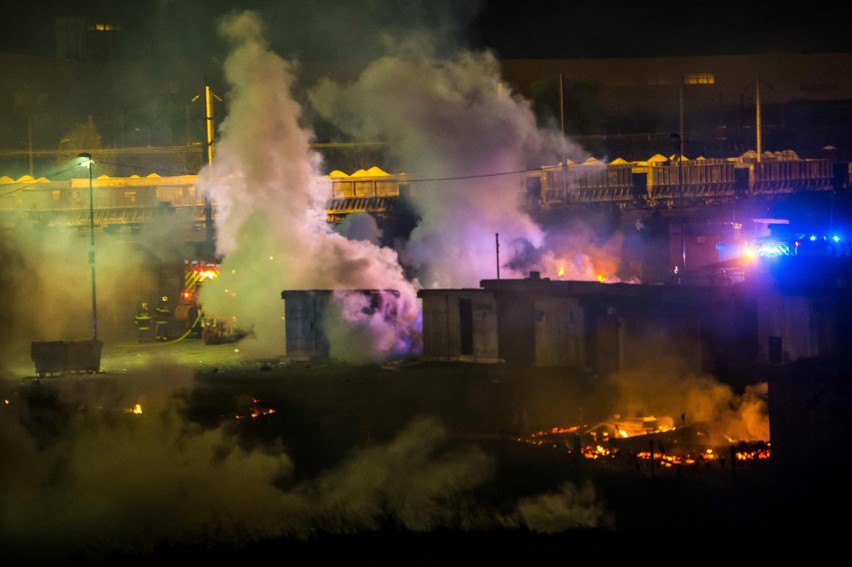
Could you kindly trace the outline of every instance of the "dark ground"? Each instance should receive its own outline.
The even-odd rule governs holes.
[[[366,366],[313,362],[241,361],[236,344],[212,345],[188,341],[173,345],[105,347],[101,373],[36,377],[23,361],[1,383],[10,405],[27,405],[21,416],[33,438],[46,447],[65,434],[75,414],[86,410],[83,399],[112,399],[142,383],[147,371],[163,363],[191,369],[192,381],[175,389],[184,419],[207,429],[222,428],[242,446],[257,449],[281,445],[297,466],[291,483],[298,485],[333,469],[358,447],[387,445],[415,416],[432,416],[445,425],[447,446],[478,446],[495,462],[494,476],[475,488],[475,499],[493,509],[511,511],[522,497],[556,491],[566,482],[594,485],[597,503],[606,511],[595,526],[574,525],[554,532],[522,526],[483,529],[438,526],[422,532],[405,529],[390,512],[370,529],[319,529],[308,538],[225,537],[211,534],[199,542],[162,542],[143,554],[103,547],[41,562],[17,550],[18,542],[2,537],[12,564],[62,564],[80,561],[89,564],[139,565],[176,560],[238,562],[268,560],[301,564],[310,561],[380,565],[450,565],[491,562],[566,562],[590,556],[653,562],[684,561],[697,557],[720,562],[816,549],[826,552],[843,541],[837,538],[846,522],[833,519],[847,490],[835,491],[838,478],[790,478],[773,469],[771,460],[731,465],[731,461],[663,468],[625,458],[592,460],[572,457],[566,450],[517,442],[518,437],[545,425],[560,426],[590,417],[586,402],[595,392],[595,382],[557,372],[524,373],[501,365],[413,362]],[[249,418],[250,408],[275,412]]]

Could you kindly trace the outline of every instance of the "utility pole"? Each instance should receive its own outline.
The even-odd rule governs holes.
[[[760,90],[760,80],[759,77],[756,81],[755,89],[756,107],[756,143],[757,161],[762,162],[762,147],[761,124],[761,113]]]
[[[680,197],[680,222],[681,244],[681,278],[685,276],[686,262],[685,228],[684,217],[684,185],[682,165],[684,152],[684,93],[682,84],[679,88],[679,133],[673,136],[677,138],[676,151],[678,158],[678,182]]]
[[[33,155],[32,132],[32,118],[30,115],[28,118],[28,170],[31,177],[34,175],[33,160]]]
[[[499,233],[495,233],[496,255],[496,271],[497,279],[500,280],[500,271],[499,248]]]
[[[679,147],[678,152],[681,158],[682,158],[684,151],[684,96],[683,85],[679,89]]]
[[[685,276],[686,266],[686,254],[685,231],[685,226],[684,217],[685,213],[684,190],[684,185],[682,165],[683,159],[683,138],[679,137],[678,175],[678,179],[680,194],[680,216],[681,248],[681,273],[683,278]]]
[[[762,128],[760,87],[761,80],[758,76],[755,81],[755,124],[756,146],[756,162],[762,162]],[[742,90],[743,93],[748,89],[750,85],[746,85]],[[775,89],[772,85],[767,83],[766,85],[771,89]],[[743,100],[743,94],[741,95],[741,100]]]
[[[562,72],[559,73],[559,93],[560,115],[561,131],[564,137],[565,133],[564,102],[564,77]],[[561,181],[562,197],[564,200],[567,193],[567,159],[564,155],[560,163],[561,175]]]
[[[559,93],[560,113],[560,117],[561,131],[564,136],[565,133],[565,127],[564,104],[564,78],[563,73],[560,72],[559,77]]]
[[[214,95],[210,89],[209,85],[205,85],[205,112],[206,134],[207,158],[207,164],[212,167],[213,159],[213,144],[214,134],[213,111],[213,106],[212,99]],[[219,97],[215,97],[221,101]]]
[[[214,151],[214,139],[215,131],[213,119],[213,98],[222,103],[222,99],[213,93],[208,85],[204,85],[205,104],[206,150],[204,154],[204,163],[207,167],[208,179],[212,178]],[[213,226],[212,203],[209,192],[204,192],[204,206],[206,237],[206,248],[205,253],[208,259],[212,259],[215,251],[215,246],[213,240]],[[191,101],[194,102],[198,100],[200,96],[196,95]]]
[[[679,281],[685,276],[686,261],[685,224],[684,215],[684,185],[682,175],[683,147],[683,137],[679,134],[670,134],[675,141],[675,149],[677,161],[677,178],[680,206],[680,231],[681,251],[680,272]]]
[[[93,341],[98,341],[97,320],[96,279],[95,254],[94,220],[93,197],[93,161],[91,153],[80,153],[77,157],[82,159],[81,165],[88,167],[89,183],[89,213],[90,235],[90,244],[88,252],[88,262],[90,266],[91,274],[91,292],[92,314],[92,335]]]

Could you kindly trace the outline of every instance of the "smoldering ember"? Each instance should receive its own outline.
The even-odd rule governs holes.
[[[67,179],[0,182],[0,197],[20,199],[5,212],[0,285],[3,291],[0,432],[0,557],[8,565],[143,564],[155,561],[342,560],[392,565],[427,565],[495,561],[564,561],[577,556],[634,558],[684,552],[716,559],[764,557],[779,550],[836,552],[843,543],[836,515],[849,500],[850,446],[848,366],[850,247],[841,237],[778,233],[792,222],[762,200],[785,174],[802,190],[784,205],[829,214],[837,226],[847,222],[849,167],[787,155],[743,154],[721,164],[675,156],[660,163],[602,163],[563,133],[538,126],[528,101],[503,84],[493,54],[472,52],[441,60],[415,38],[380,58],[351,83],[322,80],[304,97],[294,95],[300,68],[268,47],[260,15],[250,11],[224,17],[219,31],[231,48],[223,64],[228,109],[217,125],[215,151],[196,175],[117,178],[97,173],[109,154],[83,151],[63,165]],[[390,175],[375,164],[356,176],[327,171],[307,117],[309,111],[355,137],[387,139],[402,173]],[[724,220],[685,218],[684,188],[689,185],[692,200],[727,197]],[[573,192],[578,207],[554,220],[544,209]],[[623,207],[595,206],[594,193],[618,194]],[[668,203],[655,211],[626,207],[647,197]]]

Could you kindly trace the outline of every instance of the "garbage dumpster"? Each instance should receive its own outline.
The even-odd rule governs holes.
[[[37,376],[44,376],[50,374],[59,374],[64,373],[67,365],[67,349],[65,341],[51,341],[47,342],[33,342],[31,345],[31,359],[35,362],[36,372]]]
[[[31,343],[31,358],[35,364],[37,376],[44,376],[50,374],[62,374],[72,372],[82,372],[95,373],[100,371],[100,364],[102,349],[102,341],[96,340],[83,340],[79,341],[55,341],[35,342]]]

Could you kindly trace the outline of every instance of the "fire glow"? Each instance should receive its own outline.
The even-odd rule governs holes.
[[[555,427],[516,438],[521,443],[563,451],[567,457],[575,456],[590,460],[611,459],[626,459],[631,462],[644,461],[663,467],[684,466],[724,462],[728,457],[732,461],[742,462],[768,460],[771,454],[769,442],[733,442],[725,447],[711,447],[708,434],[698,425],[675,426],[672,417],[647,417],[617,419],[592,425],[574,425],[566,427]]]
[[[248,418],[255,419],[262,416],[271,415],[276,413],[276,409],[262,407],[260,404],[260,400],[253,398],[248,408],[248,413],[244,415],[236,415],[234,419],[240,420]]]
[[[136,415],[141,415],[143,412],[142,407],[140,403],[135,403],[134,407],[125,409],[125,413],[128,413]]]

